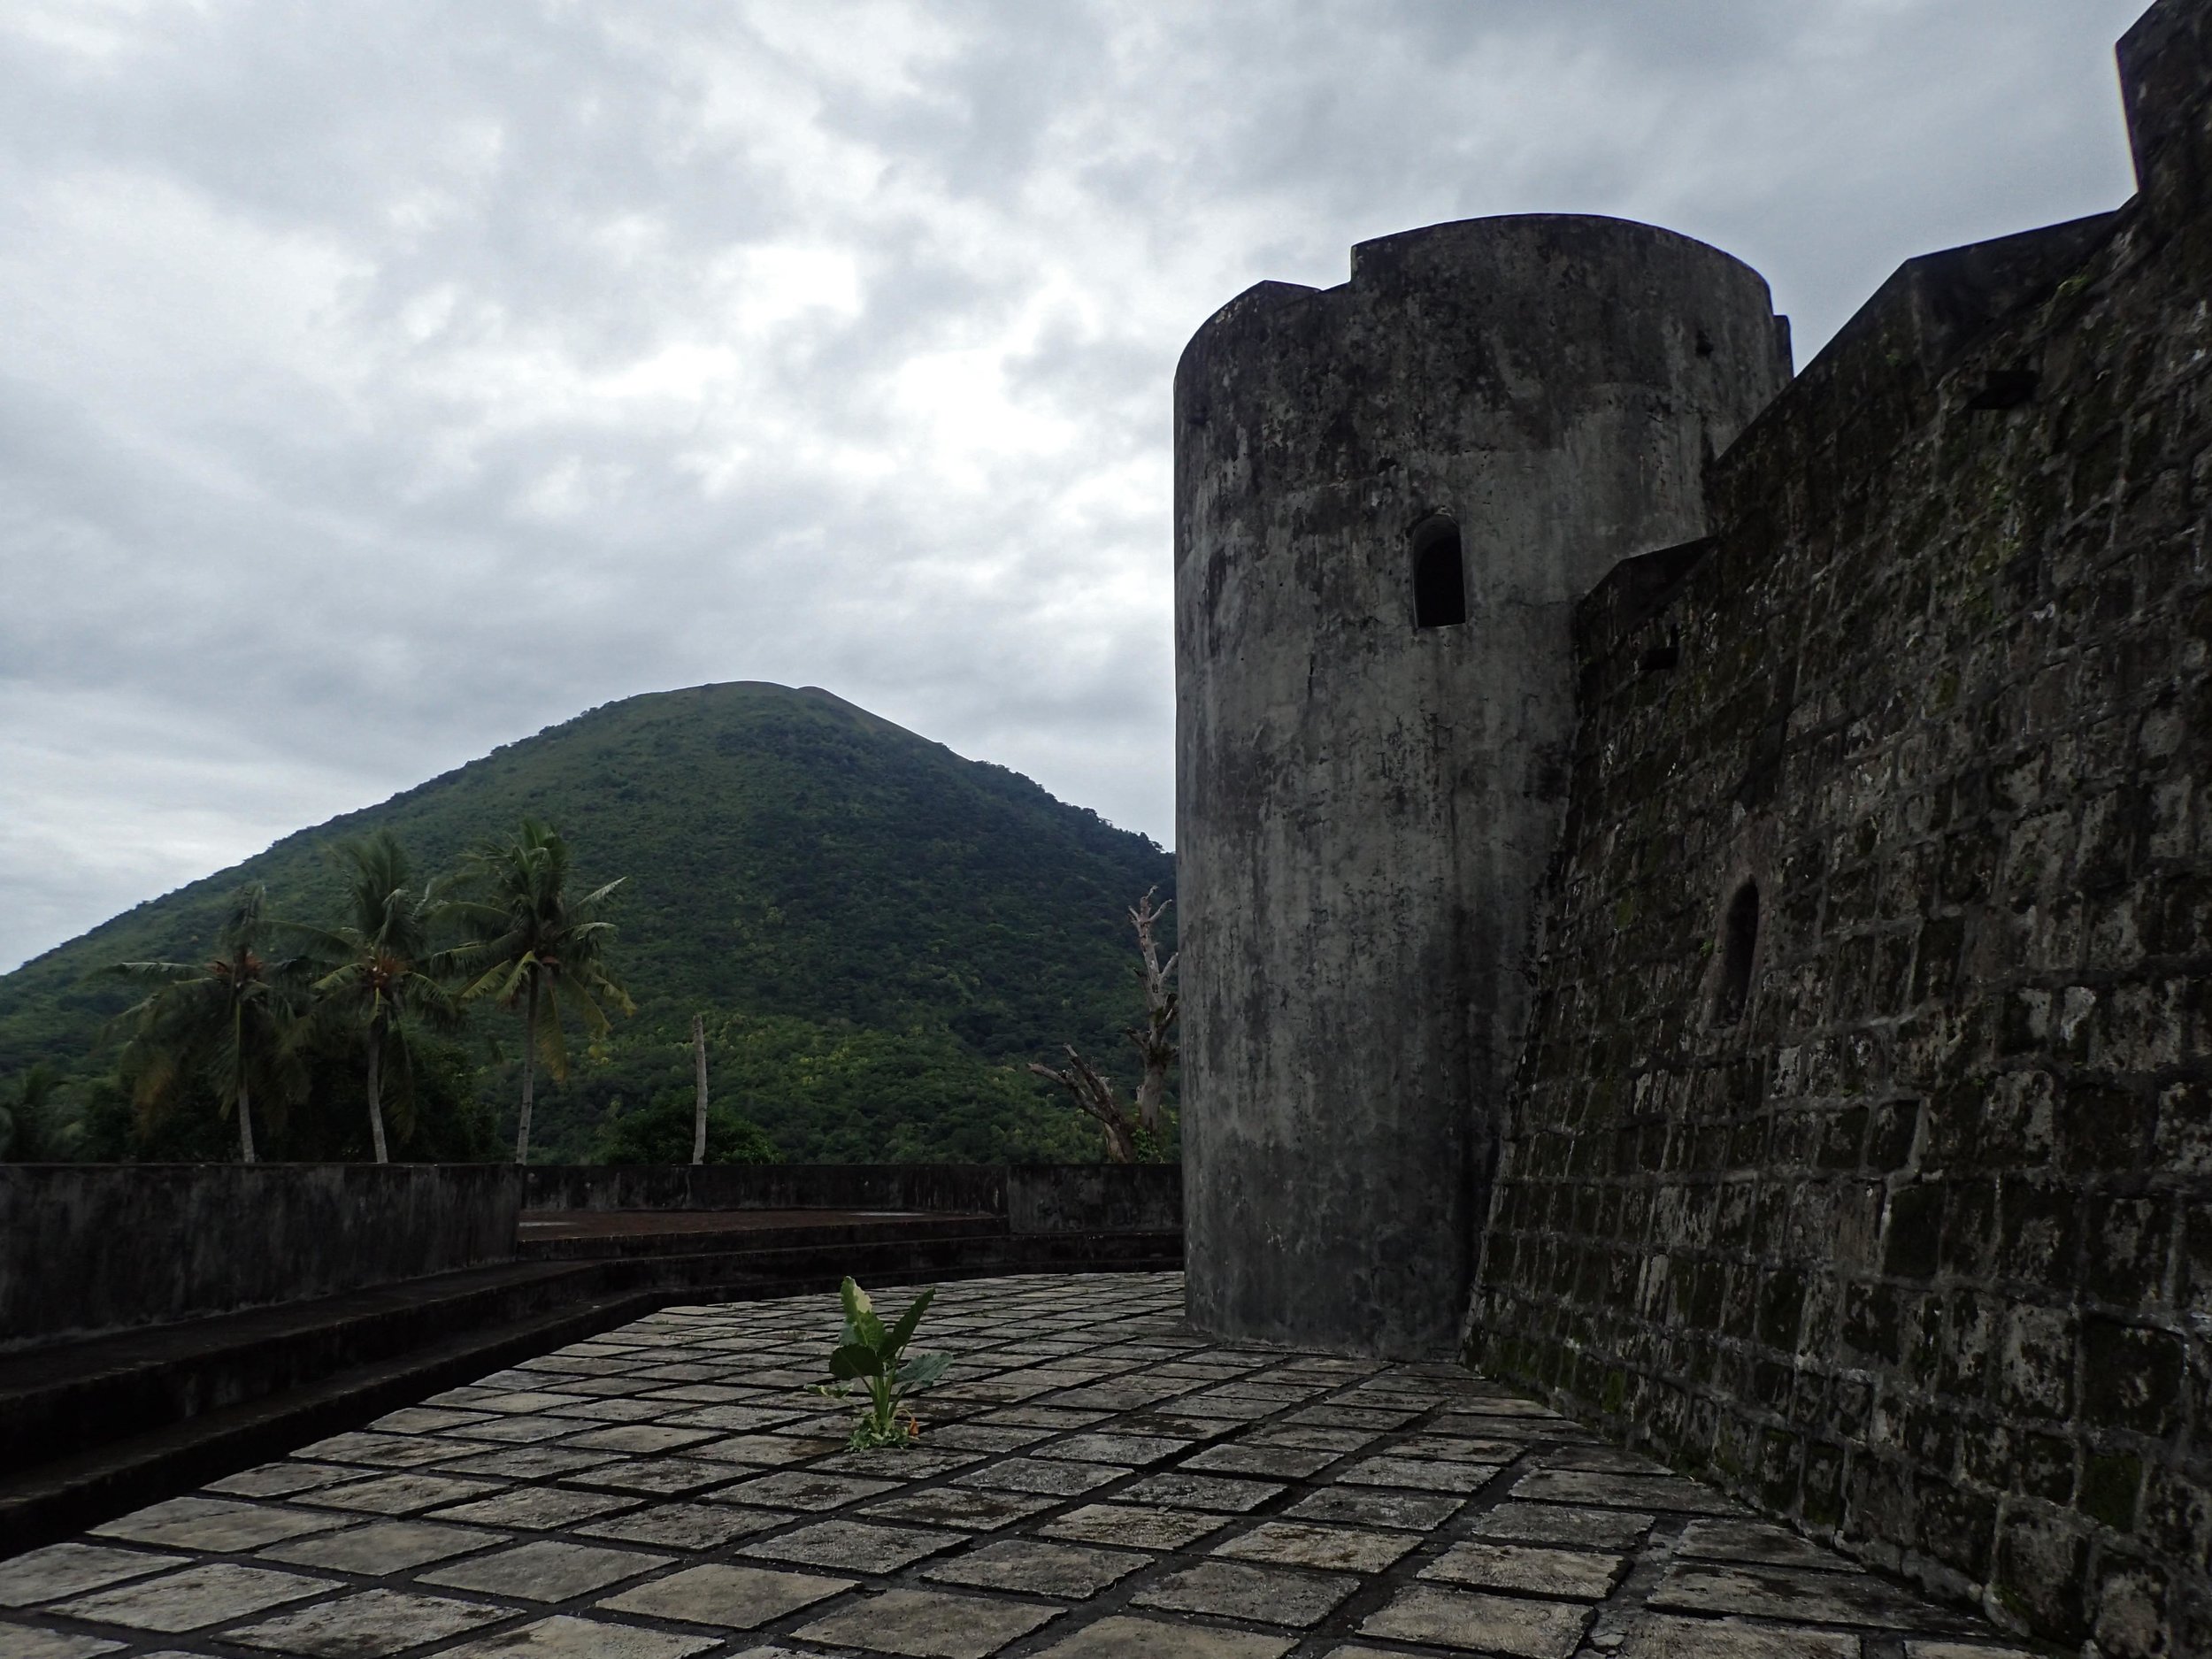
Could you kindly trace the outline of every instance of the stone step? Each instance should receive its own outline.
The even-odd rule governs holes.
[[[387,1411],[641,1316],[665,1300],[650,1292],[634,1291],[572,1297],[559,1307],[497,1325],[452,1331],[397,1356],[346,1368],[306,1384],[222,1406],[106,1441],[0,1479],[0,1557],[32,1548],[337,1432],[357,1428]]]
[[[0,1357],[0,1556],[34,1547],[371,1419],[385,1411],[675,1302],[736,1301],[833,1290],[848,1272],[871,1286],[1017,1274],[1168,1271],[1181,1265],[1181,1235],[1171,1233],[1013,1234],[960,1222],[798,1244],[749,1234],[749,1248],[515,1263]]]
[[[426,1348],[459,1332],[508,1325],[576,1303],[606,1286],[598,1263],[514,1263],[424,1278],[316,1299],[115,1333],[0,1356],[0,1474],[41,1463],[314,1381],[320,1377]]]
[[[918,1217],[883,1226],[838,1225],[725,1232],[708,1229],[565,1240],[582,1253],[414,1279],[326,1297],[49,1346],[0,1357],[0,1471],[21,1469],[312,1381],[337,1371],[416,1350],[457,1331],[508,1324],[600,1294],[795,1285],[902,1270],[956,1273],[987,1271],[995,1260],[1019,1260],[998,1219]]]

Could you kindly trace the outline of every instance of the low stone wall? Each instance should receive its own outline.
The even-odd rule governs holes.
[[[1180,1164],[1017,1165],[1006,1171],[1006,1214],[1013,1233],[1179,1232],[1183,1225],[1183,1180]]]
[[[515,1259],[518,1216],[528,1210],[796,1210],[903,1211],[1003,1217],[1014,1234],[1172,1233],[1181,1226],[1181,1172],[1176,1165],[987,1165],[547,1167],[263,1164],[161,1165],[0,1165],[0,1350],[291,1302]]]
[[[796,1209],[887,1210],[1004,1216],[1015,1233],[1173,1232],[1182,1225],[1182,1178],[1179,1165],[1047,1164],[1017,1165],[867,1165],[546,1166],[526,1171],[526,1209],[587,1210]]]
[[[509,1166],[324,1164],[0,1165],[0,1348],[13,1348],[291,1301],[513,1259],[523,1182]]]
[[[1005,1213],[1006,1172],[1004,1166],[951,1164],[868,1165],[710,1164],[706,1165],[541,1166],[527,1171],[524,1207],[533,1210],[681,1210],[812,1209]]]

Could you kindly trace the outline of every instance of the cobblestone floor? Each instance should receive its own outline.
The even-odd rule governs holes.
[[[853,1454],[841,1449],[846,1414],[811,1393],[839,1320],[832,1296],[669,1310],[497,1374],[54,1547],[0,1563],[0,1655],[25,1659],[101,1655],[518,1655],[593,1659],[863,1653],[946,1659],[1192,1655],[1205,1659],[1484,1654],[1536,1659],[1993,1659],[2023,1651],[1484,1381],[1447,1366],[1389,1365],[1214,1344],[1182,1328],[1179,1276],[1009,1279],[944,1286],[917,1344],[957,1356],[915,1450]]]

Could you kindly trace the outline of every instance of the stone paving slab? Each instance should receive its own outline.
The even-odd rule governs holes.
[[[51,1602],[128,1579],[142,1578],[166,1567],[188,1564],[184,1558],[69,1541],[0,1563],[0,1609]]]
[[[941,1286],[918,1346],[956,1356],[950,1385],[924,1398],[924,1440],[911,1452],[849,1452],[844,1414],[812,1394],[840,1322],[833,1296],[672,1309],[499,1372],[50,1548],[0,1562],[0,1655],[6,1659],[249,1659],[271,1653],[410,1659],[2017,1659],[2030,1652],[1958,1610],[1937,1606],[1487,1381],[1449,1365],[1398,1365],[1213,1342],[1183,1327],[1179,1275],[966,1281]]]
[[[316,1655],[318,1659],[348,1659],[397,1654],[503,1620],[509,1616],[504,1608],[375,1588],[255,1623],[228,1633],[227,1640],[280,1654]]]

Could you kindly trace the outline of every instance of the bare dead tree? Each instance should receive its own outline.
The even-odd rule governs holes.
[[[1064,1047],[1069,1064],[1057,1070],[1040,1063],[1031,1063],[1028,1071],[1059,1084],[1070,1093],[1079,1109],[1097,1121],[1104,1131],[1108,1160],[1120,1164],[1135,1162],[1136,1149],[1132,1126],[1116,1098],[1112,1082],[1099,1073],[1071,1044]]]
[[[1142,961],[1138,972],[1146,995],[1146,1023],[1124,1033],[1141,1056],[1142,1071],[1134,1104],[1134,1121],[1118,1100],[1113,1085],[1071,1045],[1064,1048],[1069,1064],[1059,1069],[1032,1062],[1028,1071],[1065,1087],[1079,1110],[1102,1126],[1109,1161],[1132,1164],[1142,1154],[1156,1157],[1164,1140],[1163,1121],[1166,1078],[1179,1051],[1171,1032],[1177,1017],[1179,998],[1171,983],[1179,956],[1160,960],[1156,930],[1170,904],[1156,902],[1154,887],[1127,912],[1137,933]]]
[[[703,1165],[706,1148],[709,1096],[706,1048],[703,1016],[695,1013],[692,1027],[695,1087],[695,1131],[691,1162],[695,1165]]]
[[[1171,955],[1164,964],[1159,957],[1155,931],[1171,902],[1155,904],[1156,887],[1148,890],[1129,912],[1143,962],[1139,972],[1145,993],[1147,1010],[1145,1025],[1124,1033],[1141,1056],[1142,1071],[1135,1103],[1139,1125],[1157,1142],[1162,1132],[1162,1115],[1168,1071],[1177,1058],[1178,1046],[1170,1033],[1179,1011],[1179,995],[1171,983],[1180,953]]]

